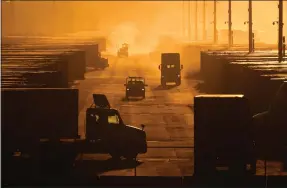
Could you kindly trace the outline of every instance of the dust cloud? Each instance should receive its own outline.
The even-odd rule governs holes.
[[[180,51],[179,43],[190,42],[187,35],[188,19],[188,5],[187,1],[152,1],[14,1],[2,2],[2,35],[60,36],[69,33],[74,35],[68,35],[73,38],[102,36],[107,38],[108,42],[107,46],[110,53],[115,53],[122,43],[128,43],[130,47],[130,54],[146,54],[151,52],[166,51]],[[256,41],[273,44],[277,42],[277,26],[272,25],[272,22],[277,20],[278,14],[277,1],[253,1],[253,15],[254,29]],[[233,29],[244,32],[243,36],[240,33],[234,41],[239,42],[247,43],[247,26],[243,23],[248,20],[248,1],[232,1],[233,8],[232,19]],[[218,18],[218,30],[222,33],[219,37],[221,43],[226,43],[227,37],[223,32],[229,28],[224,22],[228,20],[228,2],[224,1],[217,2]],[[211,42],[213,38],[213,1],[206,1],[206,24],[207,41]],[[198,1],[198,40],[203,42],[203,1]],[[190,3],[191,40],[194,41],[195,19],[195,0]],[[286,5],[284,5],[285,12],[284,15],[285,23],[287,18],[286,11]],[[284,33],[287,37],[286,30],[286,23]]]

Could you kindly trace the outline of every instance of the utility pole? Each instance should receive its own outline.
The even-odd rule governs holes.
[[[249,14],[249,22],[248,20],[249,24],[249,53],[252,53],[254,48],[253,43],[253,30],[252,25],[253,25],[252,21],[253,23],[252,14],[252,0],[249,0],[249,10],[248,8]]]
[[[283,0],[279,0],[279,6],[278,4],[279,12],[279,24],[278,22],[279,26],[278,37],[279,38],[278,41],[278,54],[279,62],[282,62],[283,56]]]
[[[213,15],[214,13],[214,18],[213,22],[214,26],[214,44],[217,44],[217,39],[218,41],[217,36],[217,15],[216,10],[217,12],[216,8],[217,10],[217,0],[214,0],[214,11]]]
[[[206,38],[206,2],[207,1],[203,0],[203,39],[205,42]]]
[[[232,45],[232,36],[233,38],[232,33],[232,19],[231,4],[231,0],[229,0],[229,4],[228,8],[229,6],[228,11],[229,16],[228,23],[229,28],[228,35],[229,35],[228,38],[228,45],[230,49]]]
[[[188,0],[188,37],[189,43],[191,40],[191,27],[190,12],[190,0]]]
[[[196,0],[195,3],[195,41],[199,40],[198,39],[198,1]]]

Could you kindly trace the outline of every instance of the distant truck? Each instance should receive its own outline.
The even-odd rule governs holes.
[[[108,59],[106,58],[104,58],[102,57],[100,52],[98,52],[98,56],[94,65],[95,70],[96,69],[100,69],[104,70],[105,68],[109,67]]]
[[[145,87],[147,86],[149,86],[145,84],[145,79],[141,77],[130,77],[126,78],[126,84],[123,85],[126,87],[126,99],[129,99],[129,97],[136,97],[140,96],[144,98],[145,98]]]
[[[117,55],[119,57],[128,57],[129,56],[128,49],[128,45],[129,44],[125,43],[121,45],[123,46],[118,50]]]
[[[1,89],[3,101],[2,105],[2,160],[7,166],[9,172],[9,167],[15,157],[23,159],[27,158],[36,160],[31,162],[37,163],[39,159],[50,161],[51,155],[53,160],[60,161],[59,165],[69,164],[70,167],[74,161],[77,154],[87,153],[100,153],[98,152],[108,153],[114,158],[118,158],[122,156],[128,159],[133,159],[140,153],[146,153],[147,149],[146,135],[143,124],[141,129],[139,128],[124,124],[118,111],[110,107],[109,103],[105,95],[99,94],[93,94],[94,102],[86,111],[85,137],[81,138],[78,134],[78,89],[65,89],[59,88],[53,89],[46,88],[42,89]]]
[[[161,85],[165,87],[168,82],[173,82],[177,84],[175,85],[180,85],[181,83],[181,70],[183,69],[183,65],[180,64],[180,54],[178,53],[162,53],[161,56],[161,65],[158,66],[159,70],[161,70]]]

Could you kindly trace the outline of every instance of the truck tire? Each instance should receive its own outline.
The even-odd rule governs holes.
[[[126,154],[125,153],[124,158],[126,158],[128,160],[135,160],[138,154],[139,153],[131,152]]]
[[[121,157],[122,156],[118,153],[119,152],[113,151],[109,153],[113,160],[119,160]]]
[[[166,87],[166,81],[163,79],[161,79],[161,86]]]
[[[250,167],[251,166],[249,171],[247,172],[251,175],[255,175],[256,173],[256,160],[254,160],[254,161],[250,163]]]
[[[177,80],[176,84],[177,86],[181,85],[181,79]]]

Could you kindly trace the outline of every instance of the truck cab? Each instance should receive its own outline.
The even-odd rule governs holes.
[[[104,70],[105,68],[109,67],[108,60],[109,59],[105,58],[102,57],[100,52],[98,52],[97,61],[96,59],[95,67],[96,69],[100,69]]]
[[[118,51],[117,53],[118,57],[128,57],[129,56],[128,49],[128,45],[129,44],[125,43],[123,44],[122,45],[122,46]]]
[[[127,125],[124,123],[118,111],[118,110],[111,108],[109,103],[105,95],[101,94],[93,94],[94,102],[86,111],[86,140],[92,142],[100,142],[104,147],[107,152],[114,158],[119,158],[122,156],[128,159],[131,158],[131,159],[136,158],[137,155],[141,153],[146,153],[147,149],[146,136],[144,129],[144,125],[140,125],[143,127],[141,129],[133,126]]]
[[[145,98],[145,87],[149,85],[146,85],[145,83],[145,79],[141,77],[130,77],[126,78],[126,84],[123,85],[126,87],[126,99],[129,99],[130,96],[135,97],[141,96],[141,97]]]
[[[158,66],[159,70],[161,70],[161,84],[162,86],[166,86],[166,83],[171,82],[175,83],[176,85],[180,85],[181,83],[181,70],[183,69],[183,65],[180,65],[180,54],[178,53],[162,53],[161,56],[161,65]]]

